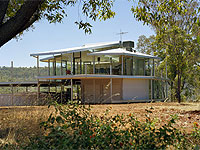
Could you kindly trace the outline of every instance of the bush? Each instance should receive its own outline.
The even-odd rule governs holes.
[[[187,135],[182,131],[174,127],[175,121],[178,117],[176,115],[170,117],[172,118],[162,125],[161,124],[158,119],[151,119],[148,114],[151,113],[151,110],[147,110],[145,121],[139,121],[132,113],[127,116],[121,115],[109,116],[109,110],[108,108],[103,116],[99,116],[93,115],[90,111],[90,106],[86,107],[85,105],[80,105],[77,103],[71,103],[71,102],[66,105],[62,106],[62,105],[55,104],[56,111],[56,115],[51,114],[46,122],[42,122],[41,125],[46,131],[46,135],[32,139],[30,143],[22,149],[91,149],[161,149],[174,148],[179,149],[198,148],[198,144],[200,135],[200,130],[197,122],[195,125],[194,131],[191,135]]]

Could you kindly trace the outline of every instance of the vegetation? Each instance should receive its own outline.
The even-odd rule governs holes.
[[[80,18],[77,18],[76,24],[87,33],[91,33],[91,29],[92,25],[88,22],[81,19],[82,15],[94,21],[98,19],[105,20],[114,16],[115,14],[111,9],[113,1],[101,0],[94,0],[96,1],[88,0],[51,0],[4,0],[0,2],[0,47],[2,46],[10,40],[18,35],[22,34],[24,30],[28,29],[37,21],[41,19],[46,19],[51,23],[62,22],[62,19],[67,16],[67,7],[75,7],[77,4],[82,12]]]
[[[183,130],[174,126],[176,125],[177,115],[173,115],[164,122],[156,118],[152,118],[151,115],[155,109],[152,107],[146,110],[145,116],[143,120],[138,120],[134,114],[130,113],[127,115],[110,115],[109,112],[113,108],[111,107],[108,108],[105,113],[100,115],[92,113],[90,106],[78,105],[80,104],[72,102],[74,103],[69,103],[65,106],[56,104],[54,105],[56,109],[56,113],[52,113],[48,119],[48,120],[41,123],[41,127],[47,131],[44,135],[33,138],[25,145],[16,145],[18,149],[87,149],[165,149],[169,148],[182,149],[198,149],[200,145],[200,127],[198,123],[194,121],[194,130],[189,134]],[[8,148],[10,149],[13,145],[7,145],[3,148]]]
[[[184,96],[189,97],[193,96],[195,91],[199,91],[198,87],[200,82],[200,69],[199,65],[200,61],[200,44],[199,40],[200,36],[200,23],[199,25],[200,16],[199,1],[193,0],[157,0],[149,1],[151,0],[147,0],[143,1],[139,1],[137,6],[132,8],[132,11],[137,20],[141,21],[145,24],[149,25],[155,30],[156,34],[155,41],[152,43],[147,42],[152,45],[150,49],[154,52],[154,54],[162,58],[162,62],[160,66],[160,70],[165,70],[165,65],[167,62],[168,72],[167,76],[170,80],[169,84],[171,88],[171,99],[176,99],[179,103]],[[141,49],[143,45],[140,45],[140,49]],[[146,51],[150,51],[147,48]]]
[[[12,69],[11,67],[7,67],[3,66],[5,67],[0,67],[0,82],[9,82],[14,81],[12,82],[19,81],[36,81],[37,72],[37,68],[35,67],[15,67]],[[45,75],[48,74],[48,68],[46,67],[40,67],[40,73],[41,75]]]

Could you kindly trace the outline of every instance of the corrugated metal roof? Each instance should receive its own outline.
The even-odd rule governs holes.
[[[117,55],[132,56],[146,58],[158,59],[162,59],[161,58],[154,56],[150,55],[137,52],[133,52],[127,51],[128,50],[121,48],[117,48],[119,49],[114,49],[108,50],[97,52],[90,53],[87,55],[93,55],[97,56],[104,55]]]
[[[103,43],[89,44],[78,47],[69,48],[57,50],[55,50],[43,52],[34,53],[30,54],[30,56],[34,56],[47,55],[59,54],[64,53],[62,54],[76,52],[84,51],[92,49],[97,49],[104,48],[108,47],[117,46],[119,45],[119,41],[114,41],[116,42],[105,42]]]

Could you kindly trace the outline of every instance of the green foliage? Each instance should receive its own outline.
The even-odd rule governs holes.
[[[197,147],[199,143],[197,141],[200,136],[199,132],[200,128],[196,126],[195,131],[190,135],[186,135],[181,131],[174,127],[175,122],[177,119],[176,115],[171,117],[165,124],[154,118],[148,117],[152,110],[146,110],[147,112],[146,117],[144,121],[139,121],[132,113],[126,116],[122,115],[118,115],[114,116],[109,115],[109,111],[111,108],[107,109],[104,115],[100,116],[95,115],[90,112],[90,108],[83,105],[79,105],[78,103],[70,103],[64,106],[56,104],[56,114],[51,114],[46,122],[42,122],[41,126],[46,130],[47,134],[41,137],[33,138],[27,146],[23,147],[23,149],[166,149],[170,147],[178,149],[186,149],[190,148]],[[192,143],[188,142],[188,138],[194,139]]]
[[[168,70],[168,77],[171,81],[169,82],[171,89],[171,99],[176,99],[180,102],[185,97],[191,98],[195,91],[198,91],[200,80],[199,76],[200,74],[199,66],[200,60],[200,46],[198,41],[200,28],[198,24],[200,17],[199,1],[193,0],[154,0],[152,1],[146,0],[142,1],[139,1],[137,7],[132,7],[132,11],[137,20],[141,21],[145,24],[151,25],[155,30],[157,34],[155,40],[152,44],[152,48],[156,50],[155,54],[163,59],[160,66],[160,70],[165,70],[165,65],[167,62]]]
[[[40,7],[39,5],[37,10],[34,15],[37,15],[37,20],[44,19],[48,20],[50,24],[51,23],[61,23],[62,21],[69,13],[67,10],[70,6],[76,9],[77,4],[79,10],[76,12],[82,12],[76,14],[80,16],[76,18],[78,20],[74,23],[79,26],[79,29],[83,29],[86,33],[91,33],[91,29],[92,25],[87,21],[82,20],[81,17],[88,18],[94,21],[98,20],[97,19],[101,20],[105,20],[114,17],[115,14],[111,9],[113,5],[113,1],[101,0],[94,0],[96,1],[90,0],[44,0]],[[19,11],[21,7],[25,2],[24,0],[11,0],[8,7],[6,15],[4,19],[4,23],[5,22],[15,16],[18,11]]]
[[[147,37],[144,35],[140,35],[142,36],[139,36],[137,44],[137,51],[138,49],[141,53],[152,54],[157,50],[153,49],[152,44],[155,40],[155,36],[154,35]]]
[[[19,81],[36,81],[37,72],[37,68],[35,67],[14,67],[13,70],[9,67],[2,66],[4,67],[0,67],[0,82],[9,82],[14,81],[12,82]],[[43,75],[47,75],[48,73],[48,68],[46,67],[40,67],[40,74]]]

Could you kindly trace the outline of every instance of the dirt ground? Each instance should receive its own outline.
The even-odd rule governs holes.
[[[179,119],[177,122],[178,127],[183,128],[188,132],[192,132],[194,122],[200,123],[200,103],[184,103],[180,104],[176,103],[164,103],[158,102],[160,103],[143,103],[125,104],[121,104],[91,105],[92,109],[92,113],[99,115],[103,115],[106,109],[111,109],[109,114],[113,116],[117,114],[122,114],[127,115],[131,113],[138,118],[142,120],[145,116],[146,110],[151,108],[152,114],[149,115],[154,118],[158,118],[162,121],[170,120],[170,115],[178,114]],[[9,107],[0,107],[0,139],[8,140],[9,139],[11,143],[20,140],[26,141],[27,140],[35,135],[42,134],[43,132],[39,125],[39,123],[47,119],[51,112],[54,112],[54,109],[52,107],[48,108],[45,106],[11,106]]]

